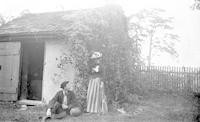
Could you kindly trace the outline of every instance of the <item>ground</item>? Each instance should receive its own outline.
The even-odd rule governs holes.
[[[191,110],[192,106],[191,101],[183,97],[175,95],[163,94],[161,95],[152,95],[152,97],[147,99],[147,98],[141,100],[140,104],[130,106],[128,115],[117,112],[112,111],[105,115],[87,114],[85,113],[78,117],[67,117],[62,120],[54,120],[50,122],[52,122],[56,121],[60,122],[64,121],[71,122],[121,122],[191,122],[194,113]],[[8,121],[9,122],[28,122],[26,121],[34,122],[38,122],[40,121],[39,117],[44,115],[45,113],[45,108],[43,107],[30,106],[29,105],[27,110],[20,110],[20,106],[14,103],[4,102],[0,102],[0,122]]]

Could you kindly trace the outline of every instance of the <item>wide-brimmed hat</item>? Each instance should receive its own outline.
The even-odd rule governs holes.
[[[90,58],[93,59],[101,58],[102,57],[102,53],[98,52],[93,52]]]

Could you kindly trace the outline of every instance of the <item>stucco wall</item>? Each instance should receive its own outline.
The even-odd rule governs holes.
[[[65,80],[69,80],[70,82],[70,84],[73,88],[73,81],[75,72],[74,68],[72,64],[68,64],[64,65],[64,71],[59,68],[58,67],[59,64],[61,60],[61,56],[63,55],[63,52],[67,54],[68,56],[70,53],[66,45],[63,41],[47,41],[49,42],[45,42],[45,49],[44,54],[45,52],[44,61],[43,79],[42,94],[42,98],[43,102],[48,103],[50,99],[54,96],[57,91],[60,90],[60,83],[64,81]]]

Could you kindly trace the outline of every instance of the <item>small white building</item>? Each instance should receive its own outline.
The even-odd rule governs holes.
[[[126,31],[126,26],[125,17],[122,10],[117,7],[104,6],[106,7],[92,9],[88,10],[73,11],[59,12],[48,13],[34,14],[27,14],[15,19],[0,27],[0,100],[7,101],[16,101],[24,99],[27,100],[32,100],[41,101],[45,103],[48,103],[50,99],[54,96],[57,91],[60,90],[60,83],[66,80],[69,80],[71,85],[73,85],[73,81],[75,77],[76,69],[73,64],[74,60],[71,55],[69,50],[70,48],[66,42],[68,41],[68,32],[85,28],[79,25],[81,21],[87,23],[92,20],[92,24],[93,28],[101,26],[102,22],[108,28],[112,28],[108,31],[113,31],[113,37],[115,29]],[[59,67],[63,54],[72,61],[72,63],[68,63],[62,67],[65,70],[61,70]],[[112,23],[116,20],[115,24]]]
[[[52,13],[32,14],[28,14],[14,20],[0,27],[0,100],[7,101],[15,101],[23,99],[41,101],[47,103],[58,90],[60,90],[60,83],[66,80],[73,82],[75,73],[75,69],[73,64],[68,64],[64,66],[65,72],[59,68],[60,61],[62,58],[63,53],[70,56],[70,52],[66,43],[66,39],[63,33],[63,26],[70,26],[66,24],[68,24],[72,18],[67,17],[77,13],[77,11],[69,11],[67,12],[56,12]]]

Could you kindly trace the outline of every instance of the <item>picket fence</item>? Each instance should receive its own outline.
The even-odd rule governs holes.
[[[180,67],[162,66],[139,66],[135,67],[136,70],[135,79],[148,89],[154,89],[165,91],[171,91],[180,92],[185,91],[200,92],[200,68],[190,67]]]

